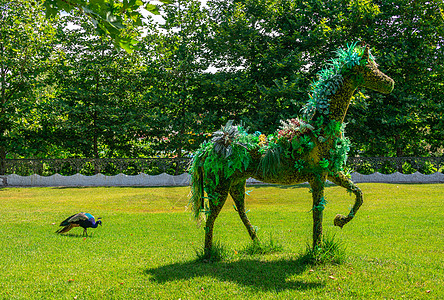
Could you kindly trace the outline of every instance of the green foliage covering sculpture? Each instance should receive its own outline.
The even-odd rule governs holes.
[[[215,132],[211,141],[204,142],[194,155],[190,171],[192,178],[191,186],[192,194],[190,201],[196,219],[203,215],[206,216],[204,252],[209,258],[212,246],[214,223],[226,200],[228,193],[232,196],[239,214],[252,240],[258,239],[256,231],[250,222],[245,211],[245,188],[246,180],[251,177],[263,182],[288,185],[306,182],[310,184],[313,201],[312,209],[313,219],[313,248],[321,243],[323,211],[325,207],[324,187],[327,179],[355,194],[355,202],[347,216],[337,214],[334,220],[334,225],[342,227],[352,220],[363,202],[362,191],[345,175],[344,168],[351,142],[344,136],[344,119],[354,92],[359,87],[368,88],[383,93],[390,93],[394,86],[394,80],[379,71],[368,46],[362,47],[355,44],[337,50],[337,58],[330,61],[329,68],[323,70],[318,74],[319,80],[313,83],[309,100],[302,109],[303,117],[281,121],[281,127],[271,135],[266,136],[258,132],[249,135],[242,126],[234,126],[231,120],[220,130]]]

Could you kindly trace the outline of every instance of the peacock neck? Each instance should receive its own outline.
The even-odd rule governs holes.
[[[94,222],[91,226],[91,228],[97,228],[99,224],[99,222]]]

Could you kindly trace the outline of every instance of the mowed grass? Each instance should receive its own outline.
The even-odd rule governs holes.
[[[341,229],[332,225],[336,213],[347,214],[355,199],[340,187],[327,187],[326,192],[327,204],[324,215],[324,232],[346,246],[346,261],[339,265],[330,264],[313,266],[302,263],[300,258],[312,236],[311,197],[306,186],[277,187],[273,186],[248,187],[247,208],[251,222],[260,228],[258,234],[263,241],[273,241],[283,246],[283,252],[261,255],[248,255],[242,250],[251,242],[229,198],[216,222],[215,239],[227,249],[227,258],[220,262],[206,264],[195,262],[197,251],[202,249],[204,234],[203,226],[198,228],[187,207],[189,188],[6,188],[0,190],[0,299],[402,299],[444,299],[444,185],[359,184],[364,193],[364,203],[354,220]],[[90,237],[82,237],[82,229],[75,228],[66,236],[54,234],[61,221],[70,215],[82,211],[89,212],[103,220],[103,226],[96,229],[89,229]]]

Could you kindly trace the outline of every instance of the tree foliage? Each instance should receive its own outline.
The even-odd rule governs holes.
[[[116,48],[108,37],[94,35],[93,28],[80,18],[81,27],[75,27],[71,29],[63,26],[59,32],[63,43],[59,50],[61,54],[60,62],[54,70],[54,79],[57,84],[57,96],[47,104],[56,109],[51,136],[54,144],[58,144],[61,148],[70,149],[71,153],[87,157],[131,156],[135,146],[132,142],[140,139],[147,124],[142,113],[147,109],[142,97],[143,93],[146,89],[142,75],[144,70],[139,57]],[[79,23],[77,18],[68,18],[66,21]]]
[[[383,1],[378,4],[381,12],[373,24],[367,25],[367,30],[356,30],[364,40],[369,41],[375,49],[374,53],[382,67],[396,82],[394,92],[384,98],[369,92],[370,98],[353,109],[349,130],[357,133],[354,140],[367,155],[381,155],[400,156],[423,155],[430,153],[437,153],[438,149],[444,146],[443,142],[436,139],[442,130],[438,127],[442,119],[442,96],[437,96],[436,92],[444,92],[441,80],[434,80],[444,72],[441,61],[444,59],[442,47],[444,42],[444,21],[440,12],[444,7],[442,1],[416,1],[411,3],[407,1]],[[371,138],[367,138],[370,132]]]
[[[45,19],[40,6],[24,0],[0,0],[0,158],[5,158],[7,153],[19,152],[24,148],[26,131],[39,125],[32,122],[35,118],[35,100],[46,72],[51,65],[51,53],[54,46],[53,41],[55,33],[52,21]]]
[[[435,152],[444,145],[437,137],[443,130],[438,128],[442,122],[442,106],[439,94],[442,89],[442,67],[443,19],[442,15],[443,5],[441,1],[417,1],[413,4],[406,0],[392,1],[376,1],[360,0],[320,2],[316,1],[247,1],[241,1],[209,1],[210,9],[215,12],[211,19],[214,29],[213,59],[221,66],[233,69],[239,67],[233,76],[237,77],[244,76],[250,80],[246,86],[244,103],[249,105],[243,118],[256,130],[268,130],[275,127],[274,122],[300,113],[297,108],[307,101],[308,84],[332,56],[332,51],[343,44],[358,41],[370,44],[383,72],[389,74],[396,82],[395,91],[387,97],[368,92],[369,99],[360,94],[355,99],[356,104],[350,110],[347,120],[350,124],[349,134],[362,155],[422,155]]]
[[[299,0],[208,0],[204,6],[197,0],[160,1],[164,4],[155,8],[155,2],[136,0],[113,1],[107,0],[44,0],[46,13],[51,16],[63,11],[73,14],[78,10],[89,18],[81,21],[84,30],[59,31],[57,43],[53,42],[55,31],[43,17],[40,4],[21,0],[1,1],[1,79],[2,113],[0,123],[2,148],[22,156],[50,155],[61,156],[60,151],[79,156],[147,156],[154,150],[159,154],[173,153],[181,156],[196,149],[207,136],[231,119],[242,123],[252,132],[272,133],[281,121],[303,115],[301,109],[308,100],[309,85],[334,55],[333,50],[356,41],[369,44],[381,70],[395,80],[395,90],[387,96],[363,90],[357,93],[346,117],[347,133],[352,142],[352,155],[381,156],[424,155],[441,155],[444,144],[444,89],[443,66],[444,6],[442,1],[378,0],[303,1]],[[162,15],[164,21],[154,22],[150,16],[143,22],[141,7]],[[96,32],[88,20],[95,24]],[[142,30],[145,37],[139,39]]]
[[[177,156],[181,157],[184,151],[194,150],[203,139],[205,133],[217,118],[216,108],[206,94],[205,87],[207,83],[205,73],[209,65],[205,45],[208,33],[208,28],[205,14],[202,9],[200,1],[190,0],[184,1],[182,0],[164,8],[164,23],[156,25],[145,39],[147,46],[152,48],[150,55],[152,59],[147,65],[147,74],[151,87],[145,98],[148,104],[148,113],[151,120],[148,135],[159,150],[169,152],[174,152]]]

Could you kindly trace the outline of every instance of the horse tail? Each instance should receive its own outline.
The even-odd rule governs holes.
[[[191,175],[191,196],[190,203],[192,208],[193,214],[195,219],[198,219],[200,214],[204,208],[204,170],[200,163],[199,159],[196,157],[192,164],[190,171]]]

